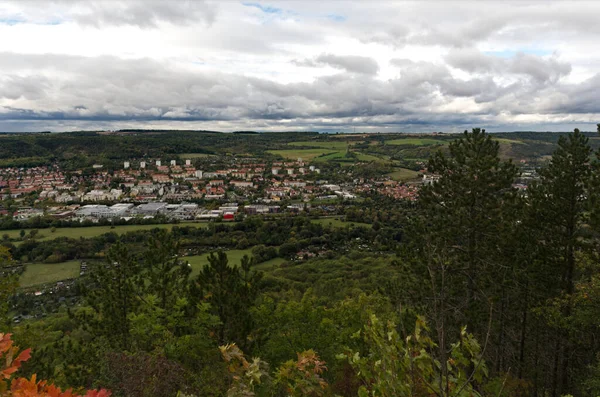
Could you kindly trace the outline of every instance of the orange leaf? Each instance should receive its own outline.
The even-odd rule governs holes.
[[[21,352],[13,362],[13,366],[20,366],[20,363],[29,360],[31,357],[31,348],[29,348]]]

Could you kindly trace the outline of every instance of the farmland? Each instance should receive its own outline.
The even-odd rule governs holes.
[[[292,142],[288,143],[289,146],[304,147],[308,147],[328,149],[335,150],[346,150],[348,143],[341,141],[298,141],[296,142]]]
[[[406,145],[419,146],[440,145],[444,145],[448,142],[440,140],[427,138],[403,138],[401,139],[397,139],[386,141],[386,144],[393,145]]]
[[[266,152],[288,159],[293,160],[300,158],[306,161],[312,160],[320,156],[336,153],[336,151],[328,149],[320,148],[313,149],[292,149],[274,150],[270,150]]]
[[[493,139],[496,141],[500,142],[498,143],[511,144],[518,144],[522,145],[525,143],[522,141],[512,139],[502,138],[498,138],[494,137]]]
[[[418,174],[417,172],[409,169],[402,168],[398,168],[393,172],[387,175],[392,178],[392,179],[400,181],[405,181],[416,178]]]
[[[360,152],[356,152],[356,156],[357,160],[362,161],[369,162],[367,161],[383,162],[387,162],[387,160],[381,158],[373,155]]]

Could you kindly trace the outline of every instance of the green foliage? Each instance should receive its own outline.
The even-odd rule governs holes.
[[[288,361],[278,368],[275,375],[275,384],[282,388],[288,396],[299,397],[306,396],[313,397],[317,397],[326,395],[328,384],[321,376],[323,372],[327,370],[325,362],[320,360],[318,355],[311,349],[298,354],[297,362],[292,360]]]
[[[154,294],[159,298],[159,306],[166,311],[178,303],[178,297],[187,295],[187,291],[189,287],[188,278],[191,272],[191,268],[182,260],[178,257],[179,251],[179,245],[172,235],[164,230],[161,230],[148,241],[147,250],[144,260],[145,270],[145,274],[148,284],[147,293]]]
[[[87,295],[87,301],[94,312],[93,316],[83,312],[81,318],[89,331],[99,337],[104,337],[114,349],[128,351],[131,347],[131,314],[137,310],[141,303],[139,298],[143,291],[144,283],[141,277],[141,268],[138,262],[134,259],[125,245],[117,244],[111,248],[107,256],[107,262],[105,266],[98,267],[92,276],[95,284],[89,291]]]
[[[242,346],[247,344],[246,337],[252,327],[252,319],[250,315],[250,308],[253,304],[259,291],[259,283],[263,274],[251,269],[256,262],[247,256],[243,257],[240,266],[235,265],[229,266],[226,253],[220,251],[215,254],[211,253],[208,258],[210,266],[205,266],[197,277],[196,284],[196,293],[201,299],[210,304],[212,312],[220,319],[221,323],[217,328],[217,335],[219,343],[234,342]]]
[[[460,323],[468,322],[476,332],[485,321],[488,311],[488,296],[496,292],[494,287],[503,275],[497,271],[506,270],[498,265],[502,257],[499,251],[503,236],[499,231],[505,229],[502,223],[509,220],[504,211],[507,207],[504,203],[512,201],[513,192],[511,186],[517,175],[517,168],[510,162],[501,161],[498,154],[499,146],[484,130],[475,129],[449,145],[449,156],[439,152],[429,160],[428,171],[439,175],[439,180],[421,189],[419,196],[419,217],[412,223],[413,247],[407,253],[406,260],[415,260],[417,267],[421,269],[420,277],[430,278],[431,294],[436,304],[433,315],[448,325],[451,320],[456,330]],[[455,317],[453,313],[460,313],[460,317]]]
[[[389,302],[381,296],[369,296],[362,294],[355,298],[350,298],[326,305],[315,296],[313,291],[309,290],[298,300],[289,297],[276,301],[270,298],[261,299],[253,311],[256,325],[251,337],[254,342],[254,353],[273,365],[278,366],[296,357],[296,352],[313,349],[319,352],[320,357],[330,363],[327,378],[330,382],[337,377],[344,377],[344,364],[335,360],[336,355],[346,346],[358,348],[352,336],[368,319],[368,312],[374,312],[385,318],[394,318]]]
[[[8,249],[0,246],[0,332],[7,328],[9,321],[7,317],[9,310],[9,299],[15,292],[18,284],[17,281],[17,275],[13,274],[11,266],[12,262],[12,258]]]
[[[259,358],[255,358],[250,362],[246,360],[242,351],[234,344],[229,344],[220,347],[223,358],[228,365],[228,370],[231,377],[231,384],[227,392],[227,397],[249,397],[257,395],[271,396],[276,395],[283,395],[296,397],[307,396],[314,397],[325,396],[330,386],[320,375],[327,369],[325,364],[313,350],[309,350],[299,353],[296,360],[290,360],[281,365],[271,377],[269,373],[268,364]]]
[[[394,323],[381,321],[373,314],[366,326],[354,335],[364,342],[364,353],[350,350],[338,357],[350,363],[363,383],[358,392],[358,396],[423,396],[427,395],[467,397],[480,396],[473,384],[483,384],[487,376],[487,367],[483,361],[481,347],[471,334],[467,333],[465,326],[461,329],[459,341],[450,345],[450,352],[446,361],[440,361],[433,355],[435,344],[428,334],[429,330],[423,318],[418,318],[413,332],[404,339],[398,332]]]
[[[227,368],[231,377],[231,384],[227,392],[227,397],[250,397],[255,395],[255,390],[269,378],[268,368],[268,364],[258,358],[254,358],[251,362],[247,361],[242,351],[234,344],[219,346],[223,359],[227,364]]]

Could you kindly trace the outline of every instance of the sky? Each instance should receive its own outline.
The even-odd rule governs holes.
[[[540,131],[595,130],[600,120],[600,2],[467,1],[463,2],[291,1],[276,2],[244,1],[151,1],[0,0],[0,131],[57,131],[138,128],[277,131],[456,132],[479,126],[489,131],[535,130]]]

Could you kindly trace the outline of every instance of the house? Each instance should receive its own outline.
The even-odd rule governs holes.
[[[253,183],[248,181],[231,181],[230,184],[238,188],[251,188],[253,187]]]

